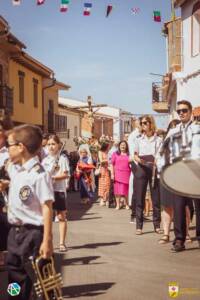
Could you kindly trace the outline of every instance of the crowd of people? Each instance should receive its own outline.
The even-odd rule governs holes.
[[[162,176],[162,170],[166,163],[164,158],[171,149],[165,145],[169,144],[170,137],[184,129],[186,133],[192,130],[193,123],[192,116],[192,107],[189,101],[185,100],[178,102],[177,111],[180,120],[172,120],[166,130],[157,130],[154,118],[149,115],[144,115],[133,121],[133,132],[120,141],[116,141],[103,137],[98,141],[93,137],[89,142],[79,139],[77,151],[68,154],[57,135],[43,135],[39,127],[28,125],[23,125],[12,128],[6,128],[2,122],[0,129],[0,219],[0,264],[4,263],[4,250],[8,251],[6,264],[8,270],[9,282],[18,282],[23,292],[19,299],[27,300],[31,292],[32,284],[25,267],[28,257],[35,257],[39,254],[48,259],[53,254],[52,229],[52,221],[54,217],[59,223],[59,252],[67,251],[66,241],[67,231],[67,190],[79,191],[81,205],[87,205],[93,201],[97,195],[99,205],[115,208],[116,212],[123,208],[130,210],[130,222],[136,225],[135,234],[141,236],[144,231],[144,222],[152,210],[153,229],[156,234],[163,234],[157,243],[165,244],[170,242],[171,223],[174,223],[174,239],[172,245],[172,251],[177,252],[185,250],[185,241],[192,242],[189,232],[189,226],[195,211],[196,215],[196,237],[200,248],[200,201],[167,189],[160,177]],[[176,173],[173,178],[176,180]]]

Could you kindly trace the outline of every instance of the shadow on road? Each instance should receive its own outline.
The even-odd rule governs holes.
[[[124,243],[122,242],[111,242],[109,243],[98,243],[86,244],[79,246],[68,247],[70,248],[68,249],[80,249],[84,248],[93,249],[100,247],[109,246],[114,246]]]
[[[63,289],[63,297],[65,298],[69,298],[88,297],[96,296],[102,294],[106,294],[104,293],[116,283],[113,282],[102,282],[104,283],[89,284],[81,285],[77,285],[65,287]]]
[[[65,259],[62,263],[62,266],[75,265],[86,265],[90,264],[88,265],[100,264],[104,264],[102,261],[101,263],[95,262],[93,263],[92,261],[96,260],[102,256],[87,256],[85,257],[78,257],[69,259]]]
[[[80,203],[80,196],[78,192],[69,192],[67,197],[68,205],[68,209],[69,213],[68,218],[69,221],[73,221],[82,220],[82,217],[85,215],[89,215],[93,213],[88,213],[88,211],[92,206],[95,203],[96,199],[94,199],[91,203],[87,204],[84,204]],[[95,218],[97,218],[96,216]],[[86,218],[85,220],[87,220]]]

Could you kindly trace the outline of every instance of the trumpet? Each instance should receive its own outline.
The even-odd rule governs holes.
[[[31,260],[32,266],[36,276],[36,281],[34,284],[34,288],[37,295],[39,297],[43,296],[45,300],[63,300],[61,288],[63,284],[61,274],[56,272],[55,270],[53,257],[49,257],[51,258],[47,260],[45,260],[40,256],[35,259],[35,261],[32,257]]]

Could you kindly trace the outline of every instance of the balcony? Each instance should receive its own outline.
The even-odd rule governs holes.
[[[0,85],[0,109],[3,109],[5,113],[13,114],[13,89],[8,87],[9,86],[4,85]]]
[[[165,84],[164,86],[162,82],[156,82],[152,83],[152,109],[155,111],[159,113],[168,113],[169,111],[169,107],[168,103],[165,98],[165,88],[166,90]]]

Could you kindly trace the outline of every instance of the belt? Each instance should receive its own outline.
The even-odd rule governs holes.
[[[32,229],[43,230],[44,228],[44,226],[42,225],[25,224],[19,225],[15,224],[11,224],[11,227],[21,229],[23,228],[31,230]]]

